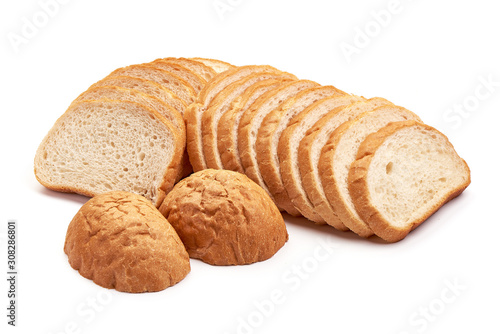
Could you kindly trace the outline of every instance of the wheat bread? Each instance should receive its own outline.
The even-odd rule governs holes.
[[[335,210],[326,197],[319,173],[318,166],[321,150],[326,143],[331,133],[342,124],[369,110],[372,110],[382,105],[391,104],[390,102],[382,98],[372,98],[368,100],[356,102],[348,106],[339,108],[333,112],[328,113],[316,122],[311,128],[307,130],[306,134],[299,144],[298,157],[298,163],[303,187],[316,212],[324,219],[327,224],[341,231],[347,231],[348,229],[337,216]]]
[[[202,130],[202,116],[212,101],[224,88],[237,81],[251,74],[264,72],[269,73],[285,73],[270,66],[265,65],[261,66],[250,66],[235,67],[221,73],[210,80],[198,95],[196,103],[191,104],[186,111],[185,116],[187,139],[187,147],[191,164],[192,164],[194,172],[208,168],[203,153]]]
[[[447,202],[460,194],[470,183],[470,171],[465,161],[460,158],[446,136],[429,126],[413,120],[399,122],[394,122],[367,136],[360,146],[355,160],[351,166],[348,177],[349,191],[355,207],[361,218],[366,222],[376,235],[389,242],[398,242]]]
[[[146,79],[157,83],[165,87],[170,90],[182,100],[187,105],[188,105],[194,102],[196,97],[196,93],[193,87],[187,82],[176,75],[166,70],[160,69],[148,64],[137,64],[117,69],[107,76],[109,77],[120,76],[131,76]]]
[[[283,102],[305,90],[314,87],[319,87],[318,83],[307,80],[298,80],[289,82],[266,93],[259,97],[242,115],[238,130],[238,147],[241,161],[244,168],[245,174],[267,191],[274,200],[274,194],[270,192],[261,174],[257,161],[257,155],[261,153],[256,150],[255,142],[256,143],[258,131],[265,116],[275,109],[279,107]],[[295,208],[291,201],[287,202],[282,199],[279,203],[278,208],[296,216],[300,213]]]
[[[147,64],[164,70],[165,70],[174,74],[189,84],[194,90],[197,95],[205,85],[207,82],[206,80],[186,67],[183,66],[174,62],[171,62],[167,60],[159,59]]]
[[[184,147],[184,143],[167,119],[152,109],[134,102],[102,99],[97,101],[84,101],[71,105],[68,109],[57,121],[42,141],[35,155],[34,170],[37,180],[47,188],[58,191],[79,193],[88,196],[94,196],[108,191],[119,190],[140,194],[148,199],[156,206],[160,205],[166,193],[170,191],[176,181]]]
[[[207,58],[193,57],[195,58],[189,58],[191,59],[202,63],[210,67],[218,74],[226,71],[236,67],[236,66],[233,65],[229,63],[219,60]]]
[[[183,115],[187,107],[186,103],[182,100],[170,90],[163,86],[155,82],[146,79],[128,76],[114,76],[112,77],[107,77],[90,86],[88,90],[98,87],[105,86],[116,86],[130,89],[134,89],[155,97],[172,107],[182,115]]]
[[[218,150],[224,170],[225,169],[244,173],[244,169],[240,158],[238,146],[238,129],[241,118],[247,109],[261,96],[267,92],[280,86],[286,83],[281,80],[270,79],[258,82],[246,89],[238,98],[234,100],[231,106],[221,117],[217,125],[218,143]]]
[[[69,264],[84,277],[92,280],[97,284],[106,288],[124,292],[136,293],[160,291],[179,282],[190,272],[189,256],[177,233],[169,223],[151,203],[142,196],[122,191],[114,191],[96,196],[83,205],[68,226],[64,247],[64,251],[68,256]]]
[[[306,131],[312,127],[318,120],[331,111],[364,99],[358,96],[346,95],[337,95],[322,99],[314,103],[294,117],[290,120],[289,125],[283,132],[278,143],[278,153],[280,164],[280,171],[284,186],[290,199],[294,205],[303,216],[316,223],[321,224],[325,224],[324,220],[319,214],[315,212],[313,205],[310,201],[303,187],[299,168],[298,155],[298,151],[300,142],[306,134]]]
[[[352,163],[355,159],[360,145],[369,134],[377,131],[391,122],[395,122],[409,120],[421,120],[418,116],[404,108],[388,104],[366,112],[361,114],[354,119],[339,126],[330,136],[327,142],[322,149],[318,165],[319,172],[326,197],[338,216],[345,226],[362,237],[367,237],[373,234],[372,230],[361,218],[357,213],[349,193],[348,184],[347,180],[350,167]]]
[[[263,179],[272,194],[278,206],[282,207],[286,203],[291,203],[282,181],[279,167],[278,148],[279,139],[282,133],[292,118],[310,105],[318,100],[335,95],[345,95],[345,93],[332,86],[320,86],[307,89],[291,97],[275,109],[265,116],[259,129],[255,144],[257,155],[257,162]],[[297,210],[291,214],[299,217],[300,213]],[[229,147],[227,144],[222,147]]]
[[[231,171],[207,169],[196,173],[178,183],[165,199],[159,209],[176,230],[184,244],[190,256],[214,265],[239,265],[248,264],[269,259],[284,245],[288,238],[285,223],[279,211],[265,191],[243,174]]]
[[[295,78],[285,73],[267,73],[257,73],[243,78],[233,83],[225,88],[216,96],[202,115],[202,140],[204,157],[208,168],[219,169],[224,169],[219,153],[218,146],[218,139],[217,126],[221,117],[231,106],[234,102],[247,88],[260,81],[276,79],[285,82],[292,80]]]

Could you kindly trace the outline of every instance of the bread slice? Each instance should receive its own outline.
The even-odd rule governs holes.
[[[199,61],[187,58],[176,58],[171,57],[167,58],[161,58],[156,60],[164,60],[173,63],[178,64],[186,68],[187,68],[201,77],[207,82],[213,78],[217,73],[210,67]]]
[[[318,165],[319,173],[326,197],[338,216],[345,226],[362,237],[367,237],[373,234],[372,230],[361,218],[357,213],[349,193],[347,178],[351,164],[355,159],[360,145],[368,135],[379,130],[380,128],[385,127],[388,123],[409,120],[421,120],[418,116],[404,108],[388,104],[366,112],[360,115],[354,119],[339,126],[330,136],[327,142],[322,149]]]
[[[166,118],[173,126],[174,130],[178,132],[179,136],[185,140],[185,124],[182,115],[172,107],[155,97],[146,94],[134,89],[130,89],[116,86],[100,86],[98,87],[90,88],[75,99],[72,103],[77,103],[86,100],[94,100],[105,99],[131,101],[138,103],[150,108],[156,111]]]
[[[150,65],[142,64],[132,65],[117,69],[111,73],[108,77],[121,76],[125,75],[128,76],[143,78],[157,83],[169,89],[188,105],[194,102],[196,97],[196,93],[193,87],[191,86],[185,81],[173,73],[160,69]]]
[[[334,209],[330,204],[325,194],[318,169],[318,164],[320,159],[321,150],[326,143],[331,133],[343,123],[349,121],[362,113],[376,108],[382,105],[391,104],[390,102],[382,98],[373,98],[365,101],[356,102],[348,106],[339,108],[334,112],[328,113],[319,120],[307,131],[305,136],[300,143],[298,153],[299,168],[303,187],[316,212],[324,219],[326,223],[341,231],[347,231],[348,229],[337,216]]]
[[[135,77],[125,76],[115,76],[111,77],[107,77],[90,86],[89,90],[97,87],[106,86],[116,86],[124,88],[134,89],[155,97],[161,100],[175,109],[182,115],[183,115],[187,106],[185,102],[183,101],[169,89],[154,82],[149,80]]]
[[[110,100],[100,100],[96,101],[84,101],[72,104],[64,114],[60,117],[41,143],[36,153],[34,164],[35,176],[40,183],[49,189],[65,192],[75,192],[88,196],[92,196],[114,190],[122,190],[142,195],[158,207],[164,198],[174,185],[182,155],[184,142],[177,135],[169,121],[154,110],[134,102]]]
[[[264,181],[273,195],[278,206],[282,206],[286,203],[292,203],[283,185],[280,172],[278,153],[278,143],[282,133],[287,126],[289,121],[296,115],[318,100],[331,96],[338,95],[347,95],[333,86],[320,86],[307,89],[286,100],[282,105],[275,109],[265,116],[258,131],[255,146],[257,153],[257,162]],[[223,148],[229,147],[229,145],[221,143]],[[294,215],[301,215],[298,211]]]
[[[284,82],[293,80],[293,77],[284,73],[267,73],[257,73],[243,78],[233,83],[220,92],[212,102],[202,116],[202,140],[204,157],[208,168],[219,169],[224,169],[218,150],[218,141],[217,126],[222,115],[225,112],[230,108],[235,99],[239,97],[247,88],[260,81],[272,79],[282,80]]]
[[[176,75],[182,79],[190,85],[194,90],[197,95],[206,84],[207,82],[206,80],[198,75],[187,68],[179,64],[165,60],[159,59],[147,64],[167,71],[168,71]]]
[[[218,149],[222,164],[224,169],[240,172],[244,174],[244,169],[240,158],[238,146],[238,129],[241,118],[247,109],[262,95],[271,90],[284,84],[282,80],[269,79],[258,82],[248,88],[233,102],[231,106],[221,117],[217,126],[218,140]]]
[[[217,73],[221,73],[231,69],[235,68],[235,66],[226,62],[220,60],[205,58],[195,57],[193,58],[189,58],[191,59],[202,63],[210,67]]]
[[[298,80],[289,82],[266,93],[259,97],[242,116],[239,126],[238,133],[238,147],[241,161],[247,176],[258,184],[270,194],[274,201],[274,194],[270,192],[262,176],[258,165],[257,158],[258,152],[255,145],[257,138],[258,131],[265,116],[275,109],[279,107],[283,102],[305,90],[314,87],[319,87],[318,83],[307,80]],[[296,216],[300,213],[295,208],[290,200],[288,203],[282,200],[278,208]]]
[[[358,214],[370,227],[376,235],[389,242],[398,242],[447,202],[460,194],[470,183],[470,171],[465,161],[459,157],[447,137],[434,128],[415,121],[408,121],[391,123],[375,133],[371,134],[361,143],[355,160],[352,164],[349,172],[348,181],[350,194]]]
[[[284,186],[292,202],[302,215],[310,220],[319,224],[325,224],[324,219],[315,212],[313,205],[310,201],[303,187],[299,168],[298,155],[298,150],[300,142],[305,135],[307,130],[313,126],[322,116],[335,109],[340,107],[349,105],[355,102],[363,100],[361,97],[348,95],[338,95],[320,100],[311,105],[293,118],[290,122],[288,127],[283,131],[278,144],[278,153],[280,164],[280,171]]]
[[[194,171],[206,169],[207,165],[203,154],[202,131],[202,115],[209,106],[211,102],[224,88],[246,76],[256,73],[285,73],[265,64],[264,66],[248,66],[236,67],[221,73],[212,79],[203,89],[198,95],[197,102],[190,105],[187,110],[185,116],[187,135],[187,147],[191,163]]]

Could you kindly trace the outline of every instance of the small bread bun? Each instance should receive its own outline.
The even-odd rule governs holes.
[[[159,209],[176,230],[184,244],[190,256],[214,265],[235,265],[248,264],[265,260],[273,256],[285,243],[289,239],[283,218],[278,209],[266,192],[246,176],[232,171],[207,169],[195,173],[178,183],[166,197]]]
[[[136,293],[159,291],[175,284],[184,278],[190,271],[189,257],[178,235],[169,223],[151,203],[142,196],[122,191],[115,191],[96,196],[83,205],[69,225],[67,232],[64,250],[68,257],[70,265],[84,277],[92,280],[97,284],[106,288],[113,288],[119,291]]]

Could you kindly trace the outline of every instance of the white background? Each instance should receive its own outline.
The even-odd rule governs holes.
[[[142,332],[201,333],[498,333],[500,304],[498,189],[498,163],[500,88],[499,9],[492,0],[459,1],[401,0],[395,10],[390,0],[362,1],[269,1],[261,0],[121,1],[73,0],[61,5],[45,23],[42,6],[36,0],[2,1],[0,9],[1,35],[1,113],[0,206],[1,238],[0,331],[11,333],[124,333]],[[104,289],[83,278],[69,266],[63,247],[67,225],[87,198],[78,195],[62,194],[44,189],[33,177],[32,167],[36,146],[77,94],[118,67],[172,56],[219,58],[237,65],[269,64],[303,78],[338,87],[345,91],[367,97],[382,96],[417,113],[424,121],[445,133],[472,169],[472,184],[460,197],[446,205],[403,241],[388,245],[375,238],[363,240],[350,233],[339,233],[328,227],[318,227],[304,220],[286,217],[290,240],[271,260],[247,266],[217,268],[192,259],[192,272],[179,284],[158,293],[132,295]],[[6,326],[7,301],[5,236],[7,219],[16,219],[19,225],[18,328]],[[17,46],[10,41],[15,35],[21,39],[27,20],[41,26]],[[394,13],[382,23],[376,23],[375,14],[391,9]],[[349,44],[357,51],[348,58],[341,50]],[[214,3],[230,5],[223,14],[214,8]],[[369,37],[364,39],[359,32],[368,29]]]

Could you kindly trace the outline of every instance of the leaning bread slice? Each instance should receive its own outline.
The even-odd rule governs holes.
[[[221,117],[217,125],[218,143],[218,149],[222,164],[224,169],[240,172],[244,174],[244,169],[240,157],[238,147],[238,130],[240,121],[242,116],[249,107],[263,94],[284,84],[285,82],[281,80],[272,79],[260,81],[249,87],[234,101],[231,106]]]
[[[130,89],[114,86],[100,86],[98,87],[90,88],[75,99],[73,103],[79,102],[85,100],[111,99],[114,100],[123,100],[135,102],[142,104],[158,112],[167,119],[171,123],[178,134],[185,142],[186,134],[184,120],[182,116],[179,112],[156,97],[148,95],[134,89]],[[184,150],[181,164],[179,166],[179,175],[176,179],[180,179],[192,173],[192,168],[189,162],[189,158],[186,150]]]
[[[395,122],[409,120],[421,120],[418,116],[404,108],[388,104],[362,114],[356,118],[339,126],[330,136],[327,142],[322,149],[321,155],[319,161],[318,168],[325,194],[329,202],[344,225],[354,232],[363,237],[367,237],[373,234],[372,230],[361,218],[357,213],[349,193],[347,180],[350,167],[354,161],[360,145],[368,135],[377,131],[391,122]]]
[[[72,103],[77,103],[81,101],[88,100],[110,99],[113,100],[122,100],[135,102],[146,106],[156,111],[170,121],[174,128],[185,141],[185,125],[181,114],[163,101],[153,96],[146,94],[134,89],[130,89],[116,86],[100,86],[98,87],[90,88],[75,99]]]
[[[285,211],[296,216],[300,214],[290,201],[280,201],[279,206],[274,198],[274,194],[270,192],[262,176],[258,165],[257,158],[258,152],[255,145],[257,138],[258,131],[265,116],[275,109],[279,107],[283,102],[305,90],[314,87],[319,87],[318,83],[307,80],[299,80],[289,82],[266,93],[259,97],[242,116],[239,126],[238,133],[238,147],[241,161],[246,175],[268,192],[278,206],[281,211]]]
[[[394,122],[367,137],[360,146],[355,160],[351,166],[348,178],[350,194],[358,214],[370,227],[376,235],[389,242],[398,242],[447,202],[460,194],[470,183],[470,171],[465,161],[460,158],[445,135],[430,126],[411,120],[402,122]]]
[[[369,110],[372,110],[382,105],[391,104],[390,102],[382,98],[374,98],[367,100],[354,103],[348,106],[339,108],[334,112],[330,112],[317,121],[306,133],[299,146],[298,155],[299,166],[303,187],[315,210],[325,221],[328,224],[341,231],[347,231],[348,229],[337,216],[334,209],[330,204],[325,194],[318,169],[318,164],[320,159],[321,150],[327,141],[332,132],[343,123],[348,121]]]
[[[282,105],[275,109],[265,116],[259,129],[255,144],[255,148],[257,152],[257,162],[264,181],[273,195],[278,206],[283,206],[283,203],[290,203],[291,201],[283,185],[279,168],[278,147],[279,138],[291,119],[296,115],[318,100],[331,96],[338,95],[347,95],[333,86],[320,86],[310,88],[305,90],[283,102]],[[227,145],[222,146],[227,148]],[[300,213],[295,214],[300,216]]]
[[[300,142],[305,135],[307,130],[311,128],[319,119],[328,113],[337,108],[349,105],[355,102],[365,100],[359,96],[346,95],[338,95],[320,100],[311,105],[293,118],[290,122],[288,127],[283,131],[278,144],[278,153],[280,164],[280,171],[284,186],[291,201],[303,216],[314,222],[321,224],[325,223],[324,219],[316,212],[303,187],[299,168],[298,155],[298,150]]]
[[[235,66],[229,63],[219,60],[206,58],[194,57],[195,58],[190,58],[190,59],[201,62],[207,66],[211,67],[216,73],[221,73],[233,68],[235,68]]]
[[[167,71],[168,71],[176,75],[188,83],[194,90],[197,95],[207,82],[205,79],[199,76],[186,67],[169,61],[160,59],[147,64]]]
[[[96,87],[107,86],[116,86],[130,89],[134,89],[155,97],[161,100],[176,110],[182,115],[183,115],[187,106],[185,102],[183,101],[169,89],[155,82],[145,79],[127,76],[114,76],[112,77],[107,77],[90,86],[89,90]]]
[[[150,200],[154,205],[159,206],[164,198],[174,185],[182,155],[184,144],[168,120],[154,110],[134,102],[110,100],[99,100],[97,101],[84,101],[71,105],[65,113],[60,117],[41,143],[36,153],[34,164],[35,176],[41,184],[50,189],[65,192],[74,192],[89,196],[93,196],[112,190],[122,190],[139,194]]]
[[[199,94],[196,103],[191,104],[188,108],[185,115],[187,138],[187,147],[191,163],[195,171],[206,169],[207,165],[203,153],[202,130],[202,115],[209,106],[213,99],[226,87],[238,80],[255,73],[285,73],[270,66],[265,65],[261,66],[248,66],[236,67],[221,73],[208,82]]]
[[[212,68],[199,61],[187,58],[179,58],[169,57],[167,58],[161,58],[156,60],[163,60],[180,65],[187,68],[195,73],[204,79],[208,82],[213,77],[217,74]]]
[[[153,81],[169,89],[174,93],[188,105],[194,102],[196,95],[194,88],[187,83],[187,82],[171,72],[157,68],[153,66],[144,64],[137,64],[117,69],[107,76],[109,77],[120,76],[128,76],[137,77]]]
[[[285,73],[264,73],[253,74],[235,82],[223,89],[213,100],[202,116],[202,140],[204,157],[208,168],[219,169],[224,169],[218,150],[218,142],[217,125],[223,113],[227,111],[235,100],[249,87],[260,81],[274,79],[282,80],[284,83],[294,79]]]

